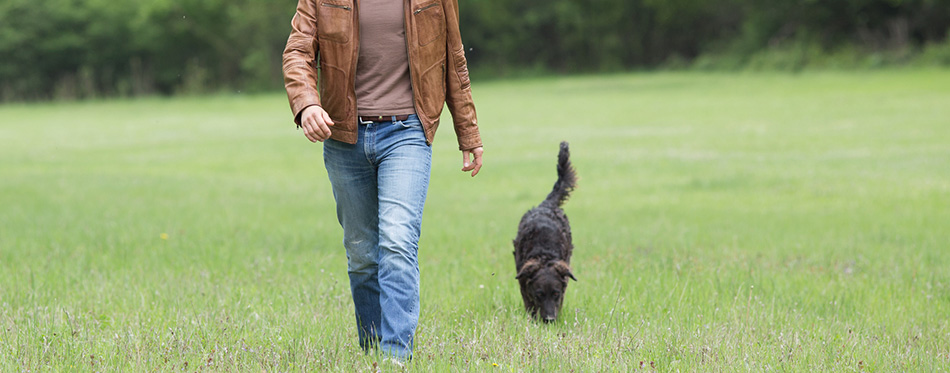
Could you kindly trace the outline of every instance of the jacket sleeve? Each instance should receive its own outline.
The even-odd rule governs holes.
[[[316,64],[316,60],[319,49],[317,33],[316,8],[315,0],[299,0],[296,12],[291,23],[292,29],[283,53],[283,60],[282,64],[285,86],[295,123],[300,127],[300,115],[304,108],[313,105],[320,105],[320,99],[317,87],[318,78]]]
[[[452,116],[460,150],[471,150],[482,146],[470,84],[470,79],[459,28],[458,0],[444,0],[447,38],[445,79],[446,83],[446,103]]]

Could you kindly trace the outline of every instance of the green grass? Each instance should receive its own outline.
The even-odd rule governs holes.
[[[475,84],[474,89],[486,148],[486,166],[474,180],[461,172],[461,157],[448,124],[438,134],[420,252],[423,306],[411,371],[768,371],[946,371],[950,360],[950,70],[788,74],[671,73],[556,78]],[[323,371],[370,371],[377,360],[358,351],[341,237],[319,147],[294,130],[283,94],[272,95],[0,106],[0,371]],[[580,185],[565,208],[572,222],[576,249],[572,262],[578,282],[571,284],[557,325],[538,325],[523,314],[510,244],[521,214],[541,201],[554,182],[557,143],[569,140]]]

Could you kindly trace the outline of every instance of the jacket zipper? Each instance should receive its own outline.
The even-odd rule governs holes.
[[[353,108],[356,116],[357,127],[362,123],[359,114],[356,93],[356,76],[358,65],[359,56],[361,44],[360,39],[359,14],[359,10],[353,12],[353,16],[355,25],[355,40],[354,42],[356,46],[355,51],[355,56],[353,64],[352,73],[353,101],[356,107]],[[354,1],[355,6],[359,7],[359,0]]]
[[[351,7],[344,5],[333,4],[324,2],[320,5],[333,8],[343,9],[348,11],[352,9]]]
[[[427,9],[432,8],[440,4],[437,3],[434,3],[418,9],[413,12],[413,15],[416,15]]]
[[[416,105],[416,98],[415,100],[416,91],[413,85],[413,78],[412,65],[411,60],[412,60],[410,48],[410,36],[409,29],[410,27],[409,23],[411,20],[409,16],[404,16],[404,25],[405,43],[407,55],[407,62],[409,70],[410,80],[410,89],[413,95],[413,108],[416,113],[418,117],[420,113]],[[413,14],[417,14],[421,9],[414,12]],[[431,7],[437,4],[433,4],[427,7]],[[409,5],[406,5],[405,9],[409,8]],[[420,117],[420,123],[421,121],[421,115]]]

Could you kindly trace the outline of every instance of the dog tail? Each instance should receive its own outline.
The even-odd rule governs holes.
[[[568,141],[560,142],[560,149],[558,157],[557,172],[558,178],[554,185],[553,189],[543,203],[553,204],[559,207],[569,198],[570,194],[575,188],[577,179],[575,171],[570,162],[570,154]]]

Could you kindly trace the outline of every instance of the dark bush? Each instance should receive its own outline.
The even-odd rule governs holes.
[[[527,72],[589,72],[664,67],[787,69],[814,67],[853,67],[886,64],[946,65],[947,35],[950,28],[950,0],[520,0],[460,0],[462,31],[472,69],[479,73],[500,76]],[[227,90],[279,90],[281,86],[280,55],[297,0],[5,0],[0,3],[0,100],[82,99],[95,97],[208,92]]]

